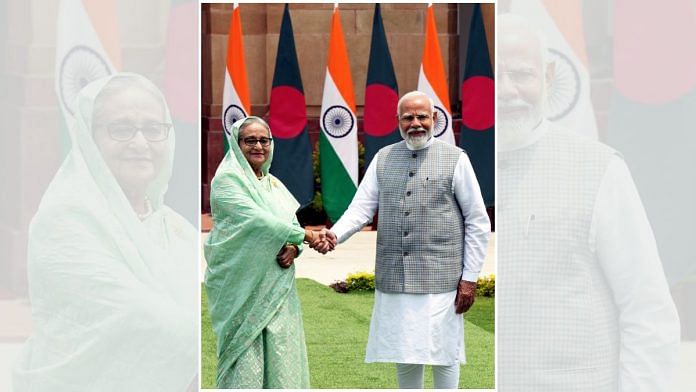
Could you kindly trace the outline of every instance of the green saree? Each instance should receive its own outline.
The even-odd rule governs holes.
[[[233,125],[230,149],[218,168],[211,185],[211,208],[214,226],[204,246],[207,264],[205,283],[213,329],[217,337],[218,370],[217,388],[309,388],[308,366],[300,306],[294,279],[294,266],[284,270],[276,263],[276,255],[287,242],[300,246],[305,234],[294,216],[299,204],[279,180],[268,173],[273,153],[272,143],[269,159],[262,168],[264,176],[258,180],[236,142],[243,119]]]

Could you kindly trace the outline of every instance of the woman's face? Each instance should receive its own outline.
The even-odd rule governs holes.
[[[130,87],[97,101],[93,121],[93,138],[111,172],[125,191],[144,192],[164,166],[168,153],[168,139],[172,124],[166,124],[162,100],[142,88]]]
[[[242,152],[254,171],[258,173],[261,169],[262,165],[267,161],[270,155],[270,131],[261,124],[253,122],[243,128],[239,135],[239,145]],[[248,143],[255,141],[257,142],[252,145]]]

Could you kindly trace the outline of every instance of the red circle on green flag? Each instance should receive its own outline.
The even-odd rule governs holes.
[[[474,76],[465,80],[462,85],[462,121],[465,126],[473,130],[486,130],[494,125],[494,83],[491,78],[483,76]]]
[[[397,112],[398,94],[391,88],[385,85],[379,84],[371,84],[367,86],[365,94],[364,129],[367,134],[373,136],[384,136],[389,134],[397,128],[397,122],[396,118]]]
[[[302,92],[295,88],[288,86],[278,86],[273,88],[271,92],[269,112],[269,123],[273,137],[288,139],[298,136],[304,129],[307,124],[305,102],[305,98]]]

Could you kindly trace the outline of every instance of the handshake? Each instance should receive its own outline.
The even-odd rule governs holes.
[[[335,234],[327,229],[325,227],[324,229],[315,231],[305,229],[304,242],[308,244],[313,249],[325,255],[328,251],[333,251],[337,243],[337,238]],[[298,256],[298,249],[295,245],[287,244],[278,252],[276,259],[279,265],[283,268],[289,268],[294,263],[294,259]]]
[[[328,229],[324,228],[325,229],[314,231],[305,229],[305,236],[304,241],[309,244],[310,248],[311,248],[323,254],[334,250],[337,243],[337,238],[335,234]]]

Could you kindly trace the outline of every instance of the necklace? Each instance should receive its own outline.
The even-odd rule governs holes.
[[[146,211],[143,213],[138,213],[137,216],[141,221],[152,215],[153,211],[152,206],[150,200],[146,197],[144,202],[145,204]]]

